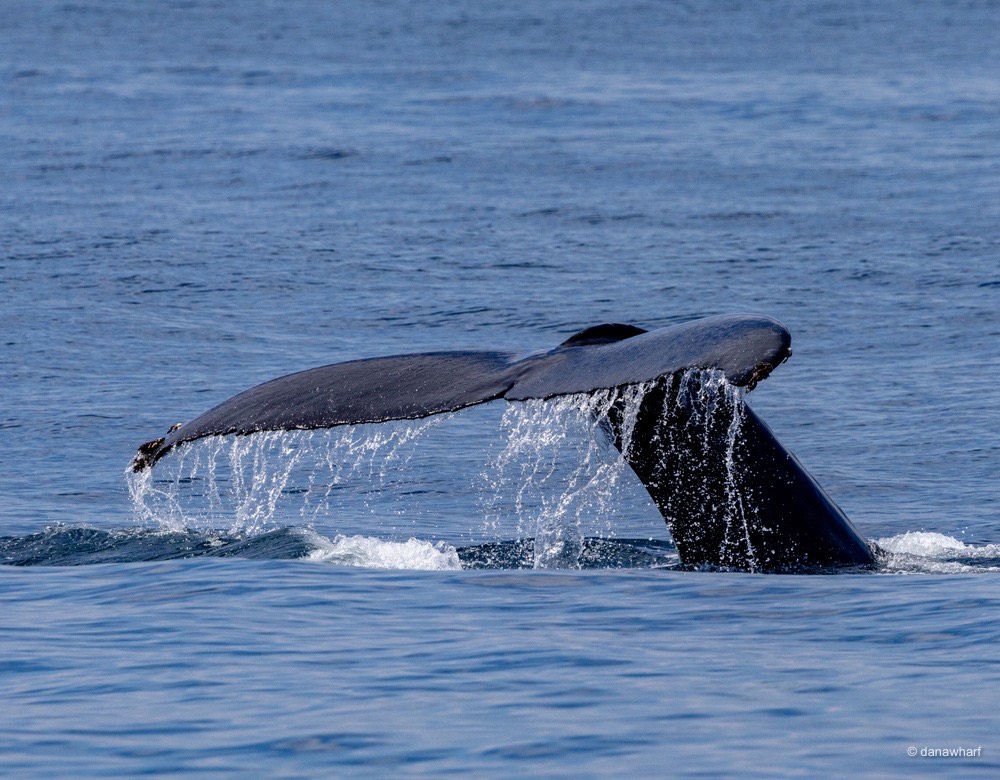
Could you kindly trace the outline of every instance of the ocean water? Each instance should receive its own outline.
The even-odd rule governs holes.
[[[0,773],[13,776],[204,775],[768,776],[996,776],[1000,765],[1000,130],[1000,9],[996,2],[552,3],[435,3],[5,2],[0,16],[0,560]],[[587,325],[627,321],[648,329],[717,313],[774,315],[791,329],[794,355],[747,398],[868,538],[887,551],[878,572],[804,576],[684,570],[656,508],[575,404],[489,405],[424,421],[203,442],[170,456],[139,479],[125,474],[136,447],[247,387],[292,371],[360,357],[448,349],[546,350]]]

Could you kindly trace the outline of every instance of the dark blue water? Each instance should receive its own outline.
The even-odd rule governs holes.
[[[175,774],[781,775],[994,776],[1000,768],[1000,426],[1000,9],[995,2],[555,3],[222,3],[4,2],[0,18],[0,556],[0,626],[0,771],[17,776]],[[568,415],[491,405],[434,421],[205,444],[163,461],[147,482],[128,484],[124,472],[137,446],[248,386],[297,369],[365,356],[453,348],[543,350],[585,326],[612,320],[649,327],[736,311],[774,315],[790,327],[795,353],[748,400],[887,558],[878,573],[812,577],[683,570],[658,513],[627,470]],[[983,748],[974,757],[924,757],[923,748]]]

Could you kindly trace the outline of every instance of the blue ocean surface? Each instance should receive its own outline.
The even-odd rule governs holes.
[[[172,775],[353,776],[998,776],[1000,760],[1000,9],[996,0],[739,2],[372,3],[5,0],[0,14],[0,774],[19,777]],[[492,404],[424,420],[205,440],[170,454],[150,472],[127,472],[136,447],[252,385],[293,371],[361,357],[455,349],[546,350],[586,326],[619,321],[651,329],[710,315],[752,312],[779,318],[792,332],[794,355],[747,399],[883,555],[877,570],[810,577],[685,568],[643,486],[570,404]]]

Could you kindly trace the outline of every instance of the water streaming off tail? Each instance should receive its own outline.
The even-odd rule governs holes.
[[[507,438],[504,450],[493,459],[491,491],[494,500],[512,493],[519,538],[534,538],[534,565],[541,568],[578,565],[586,535],[621,536],[623,519],[616,515],[624,504],[634,513],[639,504],[650,508],[640,514],[646,519],[657,518],[643,528],[648,534],[664,535],[662,522],[619,450],[630,459],[654,439],[652,453],[666,456],[669,472],[656,471],[656,479],[677,481],[677,512],[703,517],[705,526],[720,526],[721,559],[749,561],[751,570],[756,566],[747,523],[754,508],[735,453],[745,417],[742,392],[717,371],[691,370],[676,376],[645,384],[510,406],[501,423]],[[629,499],[628,492],[642,497]]]
[[[179,448],[154,468],[126,475],[137,521],[171,529],[194,528],[226,528],[234,532],[255,533],[288,523],[312,524],[319,518],[335,514],[342,504],[339,493],[370,510],[375,497],[390,496],[414,453],[416,441],[448,417],[444,415],[419,421],[357,426],[344,426],[327,430],[262,432],[254,435],[209,437]]]
[[[694,484],[689,484],[688,489],[698,492],[709,505],[703,516],[713,515],[721,520],[724,529],[721,541],[722,550],[721,559],[748,560],[750,572],[757,570],[756,558],[749,532],[749,516],[753,511],[753,498],[746,485],[743,470],[750,465],[737,463],[736,452],[745,416],[745,405],[742,389],[728,382],[722,372],[713,370],[687,370],[678,377],[676,395],[667,394],[665,403],[674,405],[680,419],[687,418],[684,425],[700,439],[700,447],[695,448],[680,443],[683,437],[677,437],[673,443],[679,458],[688,461],[687,473],[698,475]],[[663,409],[664,416],[668,416],[671,410]],[[711,483],[719,480],[721,474],[721,485]]]
[[[488,487],[487,523],[497,528],[506,514],[514,514],[517,539],[534,539],[533,554],[535,568],[578,567],[587,536],[609,537],[621,535],[629,521],[620,515],[623,507],[635,514],[637,505],[646,507],[638,513],[647,522],[653,509],[624,460],[611,445],[607,422],[608,410],[618,404],[625,410],[625,437],[631,437],[637,411],[648,386],[643,385],[508,405],[501,424],[506,446],[492,458],[489,471],[483,475]],[[641,523],[639,533],[660,534],[664,528],[655,521]]]
[[[585,394],[506,405],[498,430],[481,419],[464,444],[428,433],[454,416],[442,415],[418,421],[210,438],[180,447],[153,469],[127,474],[136,517],[143,525],[171,529],[221,529],[251,535],[286,525],[320,526],[336,534],[449,539],[467,543],[492,543],[506,539],[529,540],[535,568],[579,567],[587,538],[663,538],[668,533],[643,487],[613,444],[629,452],[643,402],[657,403],[652,383]],[[744,498],[739,491],[733,449],[742,418],[740,392],[712,372],[687,372],[664,402],[692,409],[689,424],[703,429],[705,438],[725,410],[727,445],[723,449],[726,478],[724,505],[712,509],[724,513],[735,544],[746,525]],[[482,517],[462,517],[442,529],[438,516],[458,491],[478,496]],[[437,491],[430,514],[421,514],[420,497]]]

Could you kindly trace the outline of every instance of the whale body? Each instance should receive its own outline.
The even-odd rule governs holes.
[[[250,434],[265,431],[298,430],[421,418],[499,399],[516,402],[638,386],[646,389],[631,417],[621,403],[612,404],[602,424],[661,512],[684,564],[763,572],[808,571],[875,566],[877,551],[869,545],[825,491],[737,394],[722,392],[713,378],[723,377],[728,385],[749,391],[791,355],[789,331],[778,321],[764,316],[742,315],[707,318],[648,331],[632,325],[612,323],[586,328],[550,350],[524,355],[509,351],[451,351],[379,357],[327,365],[281,377],[248,389],[139,448],[130,468],[137,471],[149,468],[175,447],[208,436]]]

